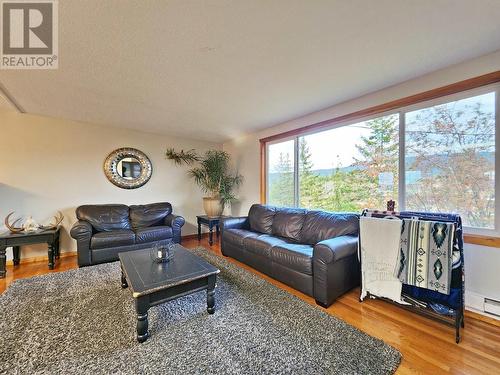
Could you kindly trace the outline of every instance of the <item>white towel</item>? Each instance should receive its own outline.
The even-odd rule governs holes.
[[[408,304],[401,300],[402,283],[398,278],[394,276],[394,271],[398,256],[400,241],[402,220],[398,219],[388,219],[368,217],[360,217],[360,242],[362,261],[362,280],[361,301],[365,298],[368,292],[378,297],[385,297],[402,304]]]

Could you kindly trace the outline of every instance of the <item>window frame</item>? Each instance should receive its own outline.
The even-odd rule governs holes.
[[[500,133],[499,129],[500,121],[500,70],[483,76],[478,77],[395,101],[340,117],[261,139],[261,203],[269,202],[269,192],[267,179],[269,168],[269,161],[267,156],[270,145],[292,140],[294,144],[294,206],[298,207],[299,200],[298,141],[300,137],[354,124],[393,114],[399,114],[399,159],[398,210],[405,210],[406,190],[405,160],[406,144],[405,124],[406,113],[492,92],[495,92],[495,213],[494,228],[480,228],[464,226],[464,233],[472,236],[472,243],[478,243],[478,238],[482,236],[489,242],[500,243],[494,240],[500,237],[500,173],[500,157],[497,153],[497,149],[500,149]],[[441,95],[435,95],[435,91],[445,93]],[[407,104],[397,106],[398,102]],[[489,79],[484,83],[486,75]],[[413,99],[413,102],[407,103]]]

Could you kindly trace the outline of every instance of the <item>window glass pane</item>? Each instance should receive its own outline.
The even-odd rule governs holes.
[[[490,93],[406,113],[405,181],[406,189],[406,209],[447,212],[458,212],[466,226],[485,228],[494,228],[495,197],[495,92]]]
[[[392,199],[397,201],[398,188],[399,140],[399,118],[396,114],[305,136],[299,138],[299,203],[300,207],[322,209],[332,211],[351,211],[360,212],[363,208],[385,209],[387,200]]]
[[[294,140],[269,145],[267,150],[268,168],[267,182],[268,202],[269,204],[279,206],[294,206]]]

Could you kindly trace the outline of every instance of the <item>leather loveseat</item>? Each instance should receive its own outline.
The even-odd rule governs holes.
[[[224,219],[221,226],[222,236],[221,250],[223,254],[234,258],[314,298],[319,305],[327,307],[338,297],[359,284],[360,278],[360,267],[357,255],[359,224],[359,215],[348,213],[333,213],[291,208],[280,208],[255,204],[250,209],[247,217]]]
[[[76,210],[77,221],[73,226],[69,234],[77,241],[78,264],[80,267],[118,260],[118,253],[146,248],[156,244],[165,245],[171,242],[180,243],[181,239],[181,229],[185,222],[184,217],[172,215],[172,207],[170,203],[165,202],[145,205],[135,205],[129,206],[117,204],[101,205],[87,205],[79,206]]]

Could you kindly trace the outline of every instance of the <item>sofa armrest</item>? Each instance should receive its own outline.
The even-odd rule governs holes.
[[[222,218],[220,222],[221,240],[221,251],[224,256],[232,256],[231,248],[231,244],[227,242],[227,236],[225,235],[225,231],[231,229],[250,229],[249,221],[247,216],[242,217],[234,217]]]
[[[221,230],[222,233],[224,229],[249,229],[249,224],[247,215],[243,217],[231,217],[222,219],[220,224]]]
[[[317,243],[314,247],[314,253],[313,257],[319,259],[326,264],[334,262],[357,253],[358,241],[358,237],[345,235],[330,239],[325,240]]]
[[[314,295],[316,302],[322,306],[329,306],[337,298],[359,284],[360,278],[360,265],[357,257],[358,237],[346,235],[318,242],[314,247],[313,252],[313,269]]]
[[[170,215],[167,215],[164,221],[165,225],[172,227],[173,237],[172,239],[174,243],[176,243],[180,244],[181,242],[181,229],[182,227],[185,223],[185,219],[181,216],[176,215],[172,214],[168,214]]]
[[[70,233],[71,237],[75,239],[77,242],[78,266],[86,266],[91,265],[91,257],[90,244],[93,232],[92,225],[86,221],[80,220],[75,223],[71,228]]]

